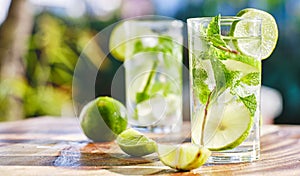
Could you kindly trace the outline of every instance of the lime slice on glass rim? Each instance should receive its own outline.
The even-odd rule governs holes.
[[[250,19],[258,19],[262,20],[261,25],[261,38],[262,36],[260,55],[261,59],[265,59],[269,57],[272,53],[277,43],[278,37],[278,28],[275,20],[273,16],[267,12],[260,10],[251,8],[247,8],[242,10],[236,15],[238,17]],[[250,42],[255,40],[240,40],[236,41],[236,45],[237,45],[239,51],[244,54],[247,55],[256,57],[258,44],[257,42]],[[242,37],[247,36],[247,31],[249,31],[249,28],[254,28],[253,24],[249,23],[246,21],[241,20],[234,24],[233,24],[232,28],[231,35],[235,37]]]
[[[210,155],[211,155],[211,151],[204,147],[200,146],[190,143],[183,143],[185,144],[177,145],[158,145],[158,154],[160,159],[162,163],[172,168],[179,170],[190,170],[195,169],[199,167],[205,163]]]
[[[143,156],[154,153],[157,149],[157,145],[156,142],[151,139],[147,137],[141,133],[131,128],[129,128],[121,133],[116,139],[117,143],[122,150],[123,151],[129,155],[138,157]]]

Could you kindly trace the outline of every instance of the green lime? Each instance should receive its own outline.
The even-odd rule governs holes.
[[[139,132],[131,128],[129,128],[121,133],[117,138],[117,143],[122,150],[126,153],[132,156],[143,156],[156,152],[157,145],[156,142],[151,139],[146,137],[146,136]]]
[[[208,117],[204,132],[204,146],[213,151],[232,149],[241,144],[248,136],[250,131],[253,124],[253,116],[251,116],[249,111],[241,101],[232,101],[227,104],[221,112],[217,112],[218,108],[221,105],[216,104],[212,105],[209,118]]]
[[[81,112],[80,117],[80,121],[81,127],[85,135],[90,139],[96,142],[102,142],[113,141],[117,136],[119,134],[124,131],[127,127],[127,118],[126,109],[123,104],[116,100],[110,97],[99,97],[85,105]]]
[[[156,40],[152,41],[151,37],[150,40],[151,42],[147,41],[149,38],[147,40],[147,36],[153,36],[157,35],[148,26],[144,25],[140,25],[134,20],[127,20],[129,21],[121,22],[115,25],[111,33],[109,41],[109,49],[112,55],[118,60],[124,62],[125,58],[129,53],[133,53],[137,44],[143,44],[140,46],[144,46],[144,42],[141,42],[141,40],[146,41],[145,44],[146,43],[152,44],[156,42]],[[138,41],[140,42],[142,43],[138,43]]]
[[[183,143],[185,144],[177,145],[158,145],[158,154],[160,159],[162,163],[172,168],[179,170],[190,170],[195,169],[199,167],[205,163],[210,155],[211,155],[211,151],[204,147],[199,146],[191,143]]]
[[[262,20],[261,25],[261,38],[262,36],[261,45],[261,58],[264,59],[268,58],[272,53],[277,43],[278,37],[278,28],[275,20],[273,16],[267,12],[260,10],[251,8],[247,8],[242,10],[237,14],[238,17],[254,19],[260,19]],[[254,40],[238,40],[237,43],[238,48],[243,54],[251,56],[256,56],[258,52],[257,51],[258,45],[259,43]],[[241,20],[231,27],[233,27],[233,36],[236,37],[242,37],[247,36],[247,32],[248,30],[256,26],[252,26],[252,24],[245,21]]]
[[[126,35],[124,34],[125,30],[125,26],[124,23],[118,23],[113,29],[110,36],[109,43],[109,48],[111,53],[114,57],[120,61],[124,61],[125,58],[126,46],[125,44],[127,39],[126,40]]]

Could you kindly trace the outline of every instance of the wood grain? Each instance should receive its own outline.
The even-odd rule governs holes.
[[[30,119],[21,121],[0,123],[0,171],[1,175],[148,175],[152,174],[169,175],[268,175],[272,176],[281,175],[300,175],[300,126],[292,126],[288,125],[274,126],[276,125],[263,126],[261,142],[261,160],[251,163],[209,165],[207,164],[197,169],[190,172],[179,172],[162,165],[155,154],[142,158],[131,157],[123,153],[114,142],[102,143],[91,143],[83,134],[79,125],[79,121],[75,118],[66,118],[42,117],[40,118]],[[189,130],[189,123],[185,123],[184,131],[181,135],[182,139],[188,138]]]

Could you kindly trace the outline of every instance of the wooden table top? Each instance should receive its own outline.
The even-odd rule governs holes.
[[[104,143],[93,143],[89,142],[82,132],[77,118],[68,118],[40,117],[21,121],[0,123],[0,175],[86,175],[148,175],[150,174],[171,175],[266,175],[275,176],[300,175],[300,126],[284,125],[273,125],[263,126],[261,142],[261,160],[251,163],[232,164],[204,165],[198,169],[187,172],[179,172],[163,165],[157,158],[155,154],[142,158],[135,158],[124,154],[114,142]],[[185,131],[189,130],[189,123],[185,123]]]

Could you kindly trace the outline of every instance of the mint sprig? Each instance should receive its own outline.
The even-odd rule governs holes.
[[[133,51],[133,55],[138,53],[145,52],[161,53],[163,57],[162,58],[163,64],[165,67],[169,67],[174,66],[170,60],[170,56],[174,55],[174,50],[175,45],[171,37],[169,36],[161,35],[157,37],[157,43],[154,45],[147,45],[147,43],[143,43],[142,39],[136,41],[134,47]],[[153,64],[150,71],[145,84],[141,86],[143,86],[140,92],[137,92],[135,98],[136,104],[138,104],[148,100],[152,98],[157,92],[161,91],[163,96],[168,96],[166,95],[170,93],[170,84],[166,83],[167,84],[163,84],[159,82],[155,82],[155,77],[157,73],[157,69],[160,64],[161,60],[156,59],[158,60],[154,60]],[[136,107],[134,117],[137,121],[138,117],[138,111]]]
[[[251,86],[258,85],[260,82],[260,72],[252,72],[241,78],[241,71],[232,71],[226,68],[226,67],[221,60],[225,60],[229,59],[239,61],[252,66],[256,68],[260,68],[260,63],[253,58],[249,56],[244,55],[236,51],[232,50],[222,38],[220,30],[220,20],[221,16],[219,15],[212,19],[207,29],[207,37],[212,45],[209,49],[210,49],[210,56],[212,67],[214,74],[216,85],[215,90],[217,91],[216,96],[220,95],[224,91],[228,88],[230,88],[233,95],[237,94],[235,90],[237,87],[241,86],[242,83]],[[253,95],[244,97],[240,96],[239,97],[249,111],[252,117],[256,110],[256,106],[257,102],[254,94]]]
[[[172,38],[169,36],[159,36],[157,39],[157,44],[151,47],[149,46],[145,46],[141,40],[139,40],[135,43],[133,55],[134,54],[142,52],[160,52],[164,54],[164,55],[163,59],[166,66],[170,66],[171,64],[168,60],[167,55],[171,55],[173,50],[173,45]],[[156,71],[159,64],[159,60],[155,60],[150,71],[150,73],[144,86],[141,92],[137,92],[136,95],[136,103],[140,103],[147,100],[151,98],[151,94],[155,93],[150,91],[153,84],[153,81],[155,78]],[[157,85],[156,88],[157,90]]]
[[[229,48],[226,43],[221,37],[220,24],[220,20],[221,16],[219,13],[219,15],[214,17],[209,24],[207,29],[207,33],[208,41],[210,41],[211,42],[213,46],[218,47],[229,49]]]
[[[208,78],[208,74],[206,70],[197,63],[196,60],[193,60],[192,67],[192,74],[194,78],[193,81],[193,89],[197,95],[201,103],[204,104],[208,101],[208,98],[211,91],[210,90],[206,82]]]
[[[158,65],[158,60],[156,60],[153,65],[151,69],[150,73],[148,77],[145,85],[142,91],[141,92],[137,92],[136,97],[136,102],[137,104],[150,98],[150,92],[149,94],[150,86],[152,83],[153,77],[155,76],[157,67]]]

